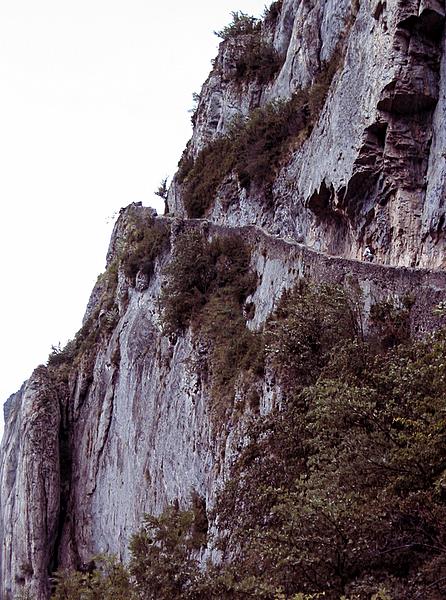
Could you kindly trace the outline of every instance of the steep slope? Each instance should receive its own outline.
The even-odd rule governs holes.
[[[3,590],[18,589],[27,581],[32,580],[30,591],[38,597],[47,597],[49,592],[48,573],[53,561],[53,550],[58,528],[60,493],[59,441],[60,409],[56,391],[44,367],[38,367],[21,391],[9,399],[5,415],[8,420],[8,429],[5,433],[2,450],[1,489],[2,548],[1,561],[1,578]]]
[[[438,269],[444,262],[444,76],[444,3],[433,0],[346,2],[286,0],[273,3],[261,25],[253,21],[236,23],[226,31],[213,70],[200,95],[193,134],[168,194],[168,216],[155,218],[152,210],[134,204],[121,211],[109,248],[106,272],[99,278],[88,305],[82,329],[63,351],[53,355],[5,405],[5,430],[0,457],[1,600],[9,600],[25,588],[38,600],[48,599],[50,574],[57,568],[85,569],[97,553],[111,553],[126,561],[130,537],[140,526],[144,513],[159,514],[170,503],[186,509],[194,495],[213,524],[210,512],[245,444],[248,423],[280,406],[285,391],[272,363],[258,369],[257,339],[283,294],[301,280],[345,286],[356,299],[366,335],[371,328],[372,308],[387,303],[400,307],[410,297],[408,328],[414,338],[425,336],[445,322],[432,311],[446,300],[446,274]],[[374,262],[359,261],[367,245],[373,250]],[[216,556],[211,544],[203,556]]]

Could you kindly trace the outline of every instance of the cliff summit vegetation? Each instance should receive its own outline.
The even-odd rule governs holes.
[[[228,40],[240,36],[254,33],[260,31],[261,24],[260,20],[241,11],[232,11],[231,13],[232,21],[221,30],[213,32],[219,37],[224,40]]]

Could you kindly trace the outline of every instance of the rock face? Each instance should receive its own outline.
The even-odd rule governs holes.
[[[296,90],[310,85],[342,45],[344,55],[343,64],[333,79],[328,99],[309,138],[283,165],[275,180],[272,204],[257,189],[246,195],[237,190],[232,192],[234,199],[228,207],[226,189],[209,214],[212,220],[231,225],[258,222],[269,229],[301,239],[309,246],[330,254],[359,258],[367,245],[372,246],[381,263],[441,267],[444,260],[444,217],[442,187],[445,175],[443,154],[444,52],[444,3],[436,0],[403,2],[398,0],[349,2],[285,1],[273,28],[265,26],[265,38],[269,36],[284,62],[276,78],[264,87],[251,82],[242,88],[229,77],[234,42],[223,42],[214,70],[204,86],[196,116],[197,125],[188,151],[194,156],[212,138],[226,131],[235,115],[246,115],[249,110],[278,98],[289,98]],[[175,182],[170,195],[170,205],[173,212],[184,214],[179,186]]]
[[[39,367],[21,391],[9,400],[5,412],[6,430],[1,453],[1,475],[2,599],[8,599],[25,584],[39,600],[48,598],[48,574],[54,566],[78,568],[99,553],[108,552],[126,560],[130,535],[138,529],[144,513],[159,513],[168,503],[177,502],[186,508],[193,493],[198,493],[209,510],[242,443],[245,420],[251,415],[250,408],[241,419],[234,411],[222,428],[216,433],[210,410],[210,386],[202,377],[200,363],[206,350],[197,343],[190,331],[179,337],[170,338],[163,335],[160,323],[159,297],[163,267],[169,259],[169,253],[160,256],[146,288],[138,289],[123,281],[117,295],[128,296],[112,334],[99,341],[92,356],[82,360],[70,375],[69,390],[59,389],[45,367]],[[249,325],[254,330],[260,327],[276,305],[283,291],[301,277],[339,283],[361,290],[365,317],[374,302],[387,297],[402,297],[417,290],[411,324],[413,332],[420,334],[435,326],[431,308],[446,299],[446,273],[390,267],[324,256],[292,241],[273,237],[254,226],[231,229],[198,221],[172,222],[173,240],[181,227],[205,229],[207,237],[239,234],[250,245],[259,283],[249,302],[255,307]],[[266,377],[261,397],[261,411],[267,411],[281,391]],[[127,217],[148,209],[131,207],[121,215],[116,229],[118,235]]]
[[[0,474],[2,491],[0,500],[2,533],[1,566],[2,597],[8,598],[23,585],[28,586],[30,592],[37,598],[46,598],[49,592],[48,577],[54,564],[56,543],[59,524],[60,478],[59,441],[60,417],[59,399],[45,367],[38,367],[20,392],[10,398],[5,414],[8,424],[2,447],[2,462]]]
[[[193,492],[200,496],[209,510],[243,442],[244,426],[254,409],[247,407],[241,416],[235,404],[232,414],[217,429],[211,415],[211,389],[201,367],[207,351],[190,329],[176,335],[164,335],[159,299],[166,271],[182,230],[200,230],[206,238],[233,236],[248,244],[258,285],[246,302],[248,328],[258,330],[274,309],[283,291],[301,278],[340,283],[360,292],[365,323],[373,302],[412,295],[411,330],[419,336],[437,326],[431,309],[446,299],[446,274],[436,269],[444,264],[445,102],[444,2],[433,0],[390,0],[334,1],[286,0],[274,4],[260,30],[264,43],[274,49],[279,60],[275,74],[267,82],[254,78],[242,82],[235,76],[250,40],[251,33],[223,41],[213,70],[199,97],[193,136],[184,156],[195,161],[206,146],[229,131],[235,115],[246,117],[254,109],[313,85],[337,52],[343,57],[330,83],[327,99],[307,138],[283,159],[274,177],[269,201],[260,187],[244,188],[233,173],[223,182],[203,219],[188,219],[183,197],[188,183],[175,176],[168,196],[169,216],[154,219],[153,210],[133,205],[121,211],[107,255],[108,275],[100,279],[93,292],[75,350],[68,348],[47,367],[38,367],[26,385],[5,404],[5,431],[0,454],[1,600],[10,600],[25,586],[37,600],[48,600],[49,575],[55,568],[80,567],[98,553],[107,552],[126,560],[130,536],[140,525],[143,513],[159,513],[169,502],[187,506]],[[169,233],[160,252],[135,273],[122,267],[123,243],[130,233],[139,244],[137,223],[144,220]],[[260,412],[268,411],[281,391],[267,375],[260,388]],[[359,261],[367,245],[373,250],[374,263]]]

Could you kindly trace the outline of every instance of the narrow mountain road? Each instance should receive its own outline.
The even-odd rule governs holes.
[[[330,261],[342,261],[343,264],[350,263],[357,265],[362,265],[375,270],[373,267],[390,271],[421,273],[436,273],[446,276],[446,271],[442,269],[436,269],[424,267],[412,267],[400,265],[391,265],[379,263],[375,260],[371,261],[366,261],[353,258],[349,258],[339,255],[332,255],[318,251],[289,237],[283,237],[278,234],[273,234],[267,230],[255,224],[236,226],[231,226],[219,224],[204,218],[187,218],[165,215],[156,218],[169,222],[176,221],[192,225],[204,225],[215,231],[228,232],[232,231],[247,232],[256,232],[264,237],[269,239],[273,242],[279,242],[293,248],[299,249],[303,252],[318,256]]]

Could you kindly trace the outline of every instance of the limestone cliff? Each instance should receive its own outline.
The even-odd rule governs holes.
[[[413,296],[409,328],[418,337],[439,326],[431,310],[446,300],[446,274],[438,269],[444,265],[445,109],[444,3],[437,0],[384,0],[338,1],[286,0],[274,3],[260,26],[223,40],[211,74],[203,88],[194,118],[194,132],[168,194],[168,215],[156,218],[151,209],[133,205],[121,211],[109,248],[106,271],[94,288],[81,330],[63,352],[53,355],[5,405],[5,430],[0,457],[1,600],[10,600],[26,586],[37,600],[48,600],[50,574],[57,568],[80,568],[99,553],[111,553],[126,560],[130,536],[139,526],[144,513],[159,513],[172,501],[186,508],[193,492],[201,498],[208,513],[244,441],[246,423],[279,402],[282,390],[271,369],[251,383],[259,400],[257,406],[245,401],[247,383],[235,378],[234,397],[216,424],[213,385],[205,364],[211,349],[189,325],[178,332],[166,331],[160,298],[168,270],[184,232],[198,231],[204,240],[237,239],[246,244],[254,283],[243,303],[244,321],[251,332],[259,331],[276,307],[283,292],[301,278],[342,284],[357,293],[366,329],[371,306],[382,300]],[[235,161],[213,181],[214,194],[199,214],[191,213],[187,200],[208,149],[217,142],[230,153],[236,129],[246,127],[256,110],[270,110],[276,117],[283,108],[297,106],[301,121],[265,176],[266,186],[253,171],[248,184]],[[267,50],[275,68],[263,69],[243,57]],[[374,262],[361,262],[366,245],[372,250]]]
[[[247,43],[243,38],[223,42],[213,71],[203,88],[196,116],[196,125],[188,153],[195,156],[209,140],[228,130],[235,115],[247,116],[250,110],[279,98],[290,98],[297,90],[310,86],[336,54],[342,52],[342,64],[333,77],[326,102],[308,139],[282,162],[276,174],[270,203],[265,201],[265,195],[257,189],[245,190],[236,180],[225,186],[209,213],[213,220],[230,225],[260,223],[271,231],[292,236],[323,252],[359,258],[366,245],[371,245],[382,263],[441,267],[444,259],[444,226],[443,191],[445,169],[443,116],[444,108],[444,3],[437,0],[401,2],[395,0],[318,2],[285,0],[273,24],[266,21],[263,34],[274,46],[284,63],[276,75],[267,85],[259,85],[255,80],[240,86],[234,76],[240,46]],[[181,187],[173,186],[170,198],[172,210],[181,211]]]

